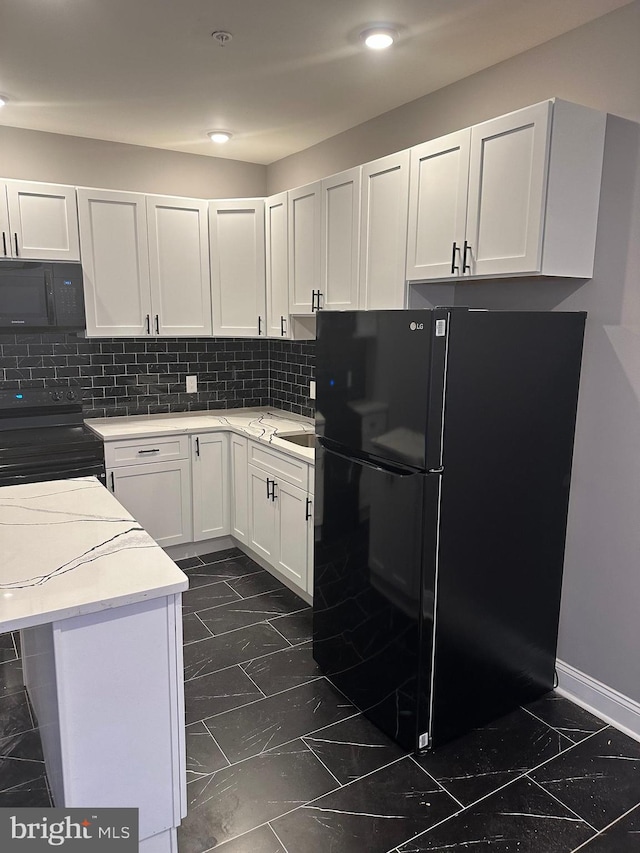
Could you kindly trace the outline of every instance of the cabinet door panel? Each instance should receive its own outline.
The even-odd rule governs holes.
[[[465,234],[469,160],[470,130],[466,129],[417,146],[411,150],[411,165],[406,277],[410,280],[424,280],[432,278],[457,277],[461,272],[461,255]],[[453,265],[454,242],[457,248]],[[452,272],[454,264],[459,269]]]
[[[267,317],[267,336],[290,338],[288,256],[288,203],[287,192],[266,199],[265,204],[266,277]]]
[[[175,462],[163,462],[112,469],[108,475],[108,482],[113,485],[114,494],[136,520],[152,537],[159,545],[166,546],[192,541],[191,506],[191,484],[189,459]]]
[[[358,278],[361,166],[338,174],[322,181],[321,280],[321,307],[325,310],[337,310],[358,309]]]
[[[289,305],[291,314],[312,314],[312,291],[320,289],[321,192],[321,182],[314,183],[288,192],[289,204],[288,229],[289,233],[288,247],[289,257],[289,286],[290,292]]]
[[[224,433],[204,433],[192,437],[193,522],[194,526],[194,541],[229,535],[229,500],[228,495],[229,473],[228,436]]]
[[[150,327],[151,309],[145,197],[139,194],[92,190],[79,188],[78,194],[80,233],[88,336],[121,337],[146,336]]]
[[[367,310],[403,308],[405,303],[405,279],[410,151],[403,151],[396,154],[362,166],[362,198],[360,247],[360,308]]]
[[[232,535],[242,542],[248,545],[248,485],[247,462],[247,439],[231,434],[230,439],[231,475],[231,492],[230,496],[231,518],[230,522]]]
[[[147,197],[150,274],[153,310],[158,319],[156,330],[159,334],[167,336],[194,336],[211,334],[211,292],[209,270],[209,254],[207,220],[207,202],[198,200],[154,197]]]
[[[276,502],[267,497],[267,474],[249,464],[248,470],[249,526],[249,546],[268,561],[272,565],[276,565],[277,551]]]
[[[13,252],[23,259],[46,260],[79,261],[80,257],[78,230],[78,222],[75,187],[15,182],[7,182],[7,195]],[[17,235],[18,252],[15,252],[15,241]]]
[[[551,102],[546,102],[473,127],[471,134],[467,239],[471,247],[471,275],[510,274],[539,271],[541,267],[542,241],[548,160]]]
[[[303,590],[307,591],[308,563],[309,557],[308,553],[309,541],[308,531],[312,523],[307,517],[307,492],[281,481],[276,486],[276,502],[278,506],[278,540],[279,544],[277,568]]]
[[[3,242],[0,246],[0,257],[6,258],[12,257],[15,252],[15,248],[12,241],[13,240],[10,228],[6,192],[6,184],[0,181],[0,238]]]
[[[243,199],[209,203],[210,246],[213,301],[213,332],[218,335],[255,337],[266,334],[265,315],[265,260],[264,203],[262,199]]]

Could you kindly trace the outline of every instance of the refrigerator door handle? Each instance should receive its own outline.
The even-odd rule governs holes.
[[[444,473],[444,467],[442,464],[441,466],[434,468],[428,469],[427,472],[429,474],[439,475],[443,473]]]

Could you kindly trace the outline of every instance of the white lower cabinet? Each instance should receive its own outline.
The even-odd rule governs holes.
[[[248,515],[249,529],[248,546],[272,565],[277,565],[277,539],[276,502],[271,495],[271,488],[275,481],[265,472],[255,466],[250,464],[247,469],[248,477]]]
[[[148,462],[141,464],[112,468],[108,473],[108,483],[115,496],[157,543],[163,547],[192,541],[191,494],[191,473],[189,459],[172,461]]]
[[[230,516],[231,534],[239,541],[244,544],[248,544],[248,488],[247,465],[247,439],[231,433],[230,438]]]
[[[227,497],[229,478],[229,443],[227,433],[216,432],[191,435],[191,442],[193,513],[193,540],[198,541],[228,535],[230,531],[229,516],[229,501]]]

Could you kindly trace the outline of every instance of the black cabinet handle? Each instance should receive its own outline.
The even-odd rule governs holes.
[[[18,238],[17,232],[14,232],[15,249],[16,257],[19,257]]]
[[[144,454],[155,453],[160,452],[160,448],[156,448],[152,449],[139,450],[137,454]]]
[[[262,334],[261,325],[262,327],[262,319],[260,315],[258,317],[258,335],[261,336]]]
[[[457,244],[454,240],[453,245],[451,263],[451,274],[454,274],[459,271],[459,266],[455,264],[456,257],[456,253],[458,250]]]
[[[196,456],[199,457],[200,455],[200,450],[199,437],[196,437],[195,442]]]
[[[146,330],[147,334],[151,334],[150,320],[150,316],[148,313],[146,316]]]
[[[281,329],[281,336],[285,336],[286,335],[285,324],[285,317],[281,315],[281,321],[280,325]]]
[[[4,255],[6,258],[7,254],[7,248],[6,235],[4,231],[3,231],[2,235],[3,243],[3,249]]]
[[[270,484],[272,482],[268,477],[266,480],[267,496],[267,500],[271,499],[271,495]]]
[[[316,306],[316,294],[320,291],[316,292],[315,290],[312,290],[312,300],[311,307],[312,313],[318,310]]]
[[[110,474],[111,485],[111,489],[114,494],[115,491],[115,483],[114,474],[113,470]]]
[[[312,516],[311,511],[312,502],[310,498],[307,498],[306,501],[305,520],[309,520]]]
[[[463,273],[467,271],[471,272],[471,268],[470,264],[467,264],[467,251],[471,257],[472,246],[465,240],[464,242],[463,257]]]
[[[159,316],[157,313],[155,316],[155,328],[156,334],[159,334]]]

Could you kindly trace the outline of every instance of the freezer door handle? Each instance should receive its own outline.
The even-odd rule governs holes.
[[[428,469],[427,472],[429,474],[439,475],[443,473],[444,471],[444,466],[438,466],[440,467]]]
[[[399,463],[383,460],[371,458],[354,450],[349,453],[345,453],[333,446],[330,441],[317,435],[316,441],[328,452],[348,461],[356,463],[377,471],[391,474],[396,476],[407,477],[425,473],[424,470],[404,466]]]

